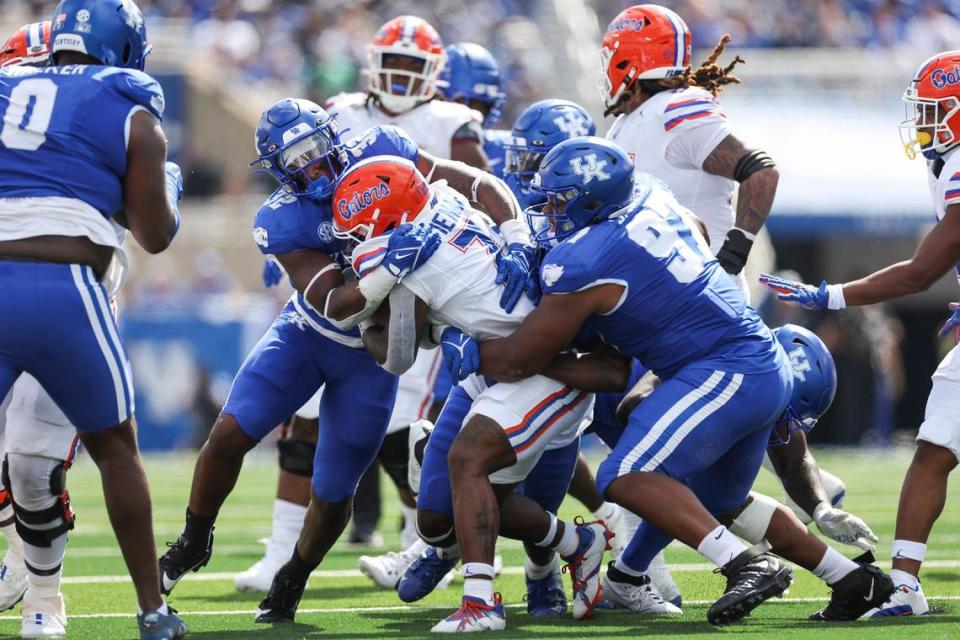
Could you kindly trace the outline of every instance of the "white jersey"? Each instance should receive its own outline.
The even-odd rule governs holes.
[[[481,120],[479,113],[461,104],[439,100],[431,100],[420,104],[405,113],[394,116],[386,114],[364,93],[343,93],[330,98],[323,107],[335,118],[342,140],[347,141],[374,126],[388,124],[395,125],[407,132],[420,148],[437,157],[447,159],[451,158],[451,141],[455,133],[464,126],[473,123],[479,128]]]
[[[928,161],[928,184],[930,189],[932,202],[938,221],[943,219],[947,208],[952,205],[960,204],[960,155],[956,150],[952,150],[942,157],[942,164],[938,161]],[[934,374],[934,378],[941,377],[960,382],[960,350],[955,346],[942,361]],[[960,282],[960,265],[956,265],[955,272]]]
[[[504,286],[496,284],[496,257],[504,245],[503,239],[493,228],[493,223],[485,214],[469,207],[465,198],[442,183],[431,184],[434,201],[428,222],[417,218],[417,222],[427,222],[442,233],[444,241],[428,261],[404,278],[402,283],[429,306],[428,318],[433,325],[449,325],[457,327],[477,340],[482,340],[509,335],[521,324],[522,320],[534,307],[527,297],[522,297],[512,313],[508,313],[499,306]]]
[[[686,88],[673,91],[665,91],[654,95],[629,114],[619,116],[605,136],[628,152],[638,170],[651,174],[665,182],[673,192],[679,202],[703,220],[707,228],[712,252],[717,254],[735,221],[733,198],[736,185],[735,181],[705,172],[702,168],[703,162],[722,140],[733,132],[714,95],[700,88]]]

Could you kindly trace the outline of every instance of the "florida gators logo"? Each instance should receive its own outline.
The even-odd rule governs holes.
[[[337,210],[338,214],[344,221],[348,221],[378,201],[383,199],[389,196],[391,192],[386,183],[381,182],[372,186],[361,192],[354,192],[349,199],[342,198],[337,201]]]
[[[960,83],[960,67],[956,66],[952,70],[935,69],[931,75],[931,82],[937,89],[942,88],[948,85],[954,85]]]

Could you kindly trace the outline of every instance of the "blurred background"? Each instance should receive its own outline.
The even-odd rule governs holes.
[[[170,252],[152,258],[132,250],[133,272],[121,299],[122,324],[134,370],[142,447],[152,449],[196,446],[204,440],[242,358],[291,293],[286,284],[267,290],[260,281],[262,261],[250,235],[252,217],[271,185],[249,171],[256,121],[262,108],[284,96],[308,97],[319,102],[339,92],[365,89],[366,46],[381,23],[402,13],[423,16],[437,28],[445,43],[474,41],[493,51],[506,75],[507,108],[498,127],[508,129],[523,107],[540,98],[561,97],[578,101],[595,115],[602,135],[606,129],[594,80],[599,63],[598,46],[607,23],[629,3],[622,0],[381,0],[343,2],[334,0],[141,0],[153,49],[147,68],[163,85],[167,99],[166,129],[173,157],[184,169],[186,196],[182,231]],[[723,61],[738,53],[748,61],[735,72],[744,81],[721,95],[726,113],[741,136],[772,154],[781,169],[780,189],[768,225],[773,247],[755,251],[755,270],[791,269],[808,282],[848,280],[910,255],[918,239],[934,220],[923,162],[905,159],[896,128],[904,113],[900,97],[914,71],[927,56],[960,44],[960,0],[663,0],[686,20],[694,34],[694,64],[703,59],[725,32],[733,37]],[[840,372],[840,390],[834,407],[814,432],[814,440],[836,444],[887,444],[912,436],[922,420],[930,373],[953,341],[936,339],[949,300],[957,300],[956,279],[948,276],[927,292],[892,304],[827,315],[786,308],[757,292],[753,301],[774,327],[790,320],[814,328],[833,350]],[[45,0],[0,0],[0,33],[3,37],[24,23],[50,18],[56,3]]]

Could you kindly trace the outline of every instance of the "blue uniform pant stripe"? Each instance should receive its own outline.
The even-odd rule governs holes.
[[[132,378],[127,357],[118,333],[112,310],[106,296],[105,290],[94,278],[92,270],[86,269],[85,276],[89,283],[98,309],[100,318],[120,367],[125,395],[126,411],[127,415],[133,414],[134,398],[132,384]]]

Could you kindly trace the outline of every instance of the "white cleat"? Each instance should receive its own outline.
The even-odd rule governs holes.
[[[663,550],[654,557],[648,568],[647,573],[650,577],[651,583],[665,601],[677,607],[682,607],[682,599],[681,592],[666,564]]]
[[[872,609],[865,614],[862,618],[873,618],[918,615],[929,613],[929,607],[921,586],[919,582],[914,585],[907,584],[902,582],[895,582],[895,589],[889,600],[879,607]]]
[[[22,560],[9,562],[6,556],[0,566],[0,611],[9,610],[22,600],[27,589],[27,572]]]
[[[21,635],[22,638],[62,638],[66,633],[65,629],[67,622],[64,601],[62,594],[49,598],[35,597],[28,591],[23,599]]]
[[[603,590],[604,596],[607,601],[636,613],[650,615],[664,614],[673,615],[682,615],[682,610],[665,599],[653,584],[650,575],[637,577],[636,584],[612,579],[608,571],[603,582]]]
[[[599,572],[602,565],[604,552],[610,548],[611,533],[602,522],[583,523],[580,519],[576,526],[578,541],[577,549],[572,555],[562,558],[567,564],[563,570],[570,573],[573,585],[573,619],[591,618],[594,608],[600,600],[601,589]]]
[[[430,630],[434,633],[464,633],[488,631],[497,631],[505,629],[505,612],[499,594],[494,594],[494,605],[488,605],[481,599],[464,595],[460,609],[438,623]]]
[[[426,545],[422,543],[412,546],[402,552],[391,552],[378,556],[361,556],[358,562],[359,570],[373,581],[376,586],[385,589],[395,589],[405,571],[420,554]]]
[[[265,539],[266,545],[266,551],[264,557],[248,569],[235,575],[235,588],[240,591],[251,592],[269,592],[275,573],[291,558],[296,539],[292,545],[277,544],[271,539]]]

